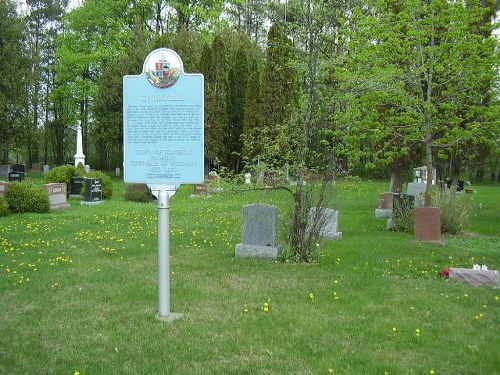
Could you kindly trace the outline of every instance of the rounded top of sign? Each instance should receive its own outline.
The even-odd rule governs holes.
[[[144,63],[144,71],[149,82],[154,86],[160,88],[165,88],[173,86],[177,81],[183,70],[182,62],[178,54],[172,50],[165,48],[161,48],[153,51],[148,55]]]

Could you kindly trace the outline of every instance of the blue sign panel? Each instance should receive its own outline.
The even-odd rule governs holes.
[[[182,61],[177,53],[170,49],[162,48],[150,53],[145,60],[142,74],[123,76],[124,166],[124,179],[126,183],[168,184],[193,183],[201,183],[204,179],[204,79],[202,74],[184,74]]]

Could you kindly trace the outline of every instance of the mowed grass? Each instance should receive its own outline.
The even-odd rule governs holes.
[[[445,245],[418,243],[410,235],[385,231],[385,220],[374,217],[379,193],[386,189],[386,182],[339,182],[336,186],[335,208],[339,208],[342,240],[319,243],[321,254],[318,264],[298,264],[234,258],[234,248],[241,238],[241,207],[246,204],[260,202],[278,205],[282,225],[291,204],[290,194],[283,191],[222,192],[206,197],[191,197],[192,186],[183,186],[171,200],[170,221],[171,287],[171,312],[183,314],[180,319],[167,323],[157,321],[157,205],[126,202],[123,198],[123,182],[115,178],[113,198],[98,206],[81,206],[77,200],[71,199],[71,208],[46,214],[21,214],[0,218],[0,374],[254,374],[500,374],[499,346],[500,289],[474,287],[441,279],[437,272],[447,266],[471,268],[474,263],[485,264],[491,269],[500,269],[500,186],[478,186],[478,193],[467,197],[475,208],[465,234],[445,237]]]

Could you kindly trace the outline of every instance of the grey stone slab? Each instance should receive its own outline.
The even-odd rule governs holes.
[[[278,226],[278,211],[275,206],[266,204],[250,204],[244,206],[242,210],[242,217],[243,221],[242,232],[242,244],[260,246],[277,246]]]
[[[277,244],[278,233],[278,211],[275,206],[266,204],[249,204],[242,207],[242,242],[236,245],[234,254],[238,257],[255,257],[276,260],[283,250],[283,246]]]
[[[318,223],[322,226],[321,233],[321,237],[329,239],[338,239],[342,238],[342,232],[338,231],[339,223],[339,211],[329,208],[323,208],[322,213],[323,217],[315,219],[321,221]],[[311,223],[314,219],[318,208],[314,207],[310,209],[309,218]]]
[[[477,270],[461,268],[450,268],[449,275],[449,280],[458,280],[464,282],[468,284],[479,286],[487,286],[496,288],[500,288],[500,272],[497,270]]]
[[[424,193],[426,192],[426,188],[427,184],[426,183],[412,182],[408,184],[407,191],[408,195],[415,197],[415,203],[417,207],[423,206],[425,198]]]

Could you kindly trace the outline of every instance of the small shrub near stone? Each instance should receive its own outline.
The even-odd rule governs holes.
[[[398,204],[393,203],[393,208],[392,217],[394,224],[394,230],[412,234],[414,232],[415,218],[415,208],[413,202],[407,199],[401,199]]]
[[[0,217],[2,217],[7,216],[10,212],[9,205],[7,200],[4,196],[0,196]]]
[[[124,194],[126,201],[143,202],[152,202],[155,198],[151,192],[150,188],[145,184],[127,184],[125,188]]]
[[[470,217],[470,213],[471,207],[469,201],[465,195],[448,191],[444,191],[433,196],[433,205],[440,208],[441,233],[454,234],[460,233]]]
[[[82,168],[80,168],[67,164],[69,165],[64,165],[56,167],[48,171],[44,178],[44,183],[66,183],[68,186],[72,177],[84,176],[85,172]]]
[[[32,212],[37,213],[48,212],[50,209],[50,201],[47,193],[44,187],[36,185],[29,181],[28,180],[11,183],[9,189],[6,194],[5,197],[8,203],[11,212],[16,213]]]

